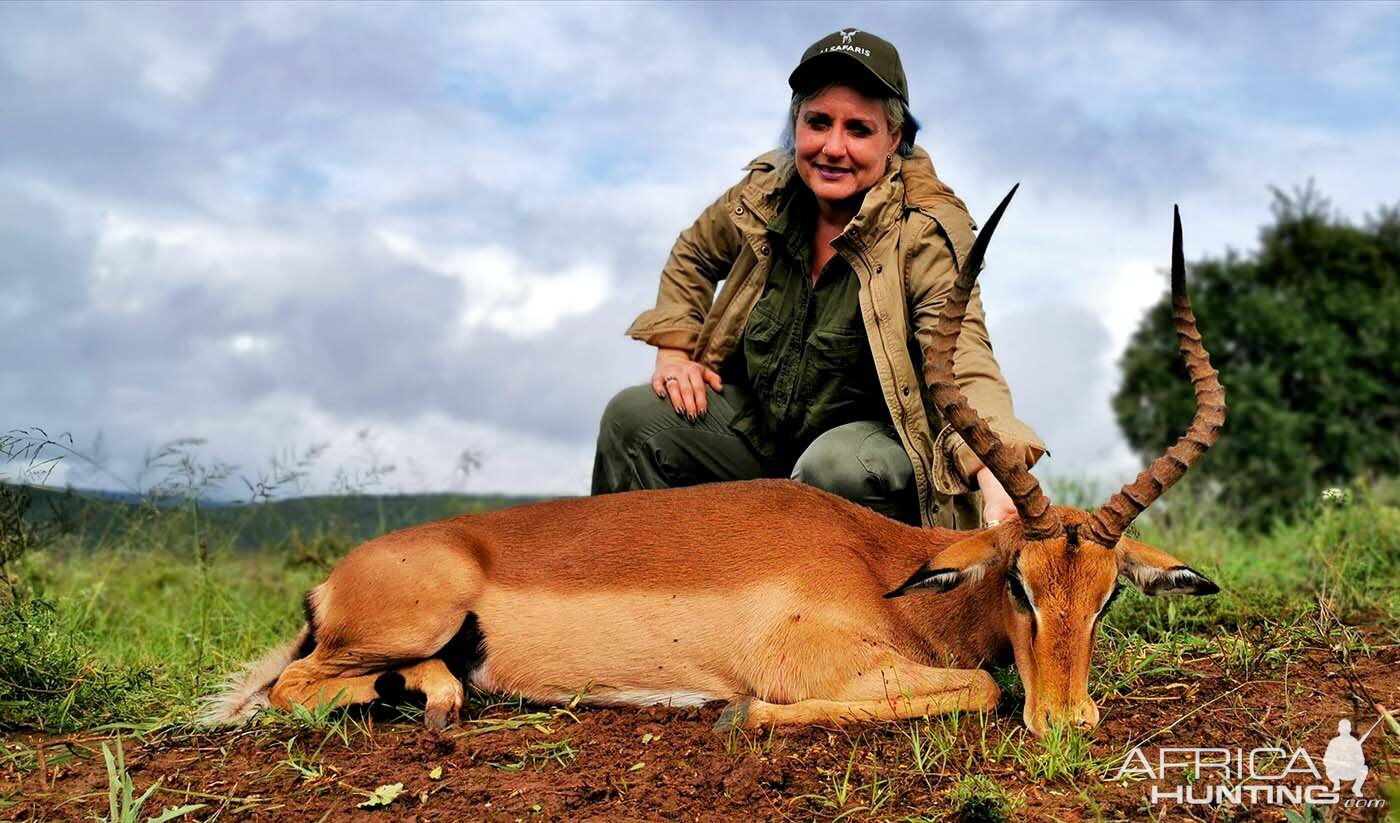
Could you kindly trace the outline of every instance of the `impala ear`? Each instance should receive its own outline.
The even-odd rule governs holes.
[[[1162,551],[1123,537],[1117,545],[1119,573],[1149,596],[1191,595],[1196,596],[1212,595],[1219,591],[1219,586],[1202,574]]]
[[[997,556],[997,550],[991,535],[984,533],[973,538],[954,544],[923,564],[899,587],[885,594],[884,598],[895,598],[915,591],[946,592],[966,582],[974,582],[980,579]]]
[[[946,592],[956,587],[974,575],[967,570],[954,568],[933,568],[931,563],[926,562],[896,589],[883,595],[885,599],[897,597],[916,591]],[[981,577],[979,572],[976,576]]]

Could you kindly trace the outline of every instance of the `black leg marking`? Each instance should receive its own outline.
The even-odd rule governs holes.
[[[303,604],[307,633],[295,653],[294,659],[301,659],[311,654],[317,647],[315,613],[311,593],[307,592]]]
[[[406,703],[409,696],[404,676],[395,670],[380,675],[374,682],[374,687],[379,699],[388,703]]]
[[[440,649],[432,656],[442,659],[452,674],[464,683],[469,682],[470,674],[484,664],[485,654],[484,636],[480,630],[477,615],[473,612],[468,612],[456,634]]]

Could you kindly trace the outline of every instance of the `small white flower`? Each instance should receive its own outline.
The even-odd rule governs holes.
[[[1349,503],[1351,495],[1349,490],[1335,487],[1322,490],[1321,495],[1321,500],[1325,503],[1330,503],[1340,505],[1344,505]]]

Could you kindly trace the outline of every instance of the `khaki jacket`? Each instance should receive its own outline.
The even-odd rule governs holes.
[[[917,148],[912,158],[893,157],[886,175],[866,194],[861,209],[832,245],[858,276],[860,309],[893,425],[914,467],[923,524],[968,529],[980,524],[980,503],[968,483],[982,463],[935,409],[923,380],[923,352],[931,341],[939,311],[954,282],[959,264],[973,243],[975,226],[963,202],[937,177],[928,154]],[[784,189],[796,175],[791,156],[775,150],[746,165],[747,176],[707,208],[691,227],[681,233],[662,272],[657,305],[641,314],[626,333],[650,345],[690,350],[693,359],[717,371],[739,344],[752,309],[762,293],[772,262],[767,226],[776,215]],[[972,292],[953,361],[960,388],[972,405],[1009,448],[1019,452],[1029,467],[1046,451],[1038,436],[1014,416],[1011,394],[990,348],[978,289]]]

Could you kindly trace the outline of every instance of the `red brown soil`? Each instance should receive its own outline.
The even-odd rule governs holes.
[[[1017,701],[1007,700],[994,717],[965,719],[958,727],[959,747],[941,768],[921,774],[910,767],[909,724],[797,729],[732,741],[709,730],[721,707],[692,710],[581,709],[550,722],[548,732],[533,728],[485,732],[469,723],[438,734],[405,722],[372,721],[372,733],[327,740],[321,732],[266,726],[213,734],[163,733],[124,741],[127,764],[138,794],[157,780],[161,784],[141,818],[187,802],[210,804],[187,819],[253,820],[596,821],[671,821],[983,819],[954,808],[950,790],[962,774],[981,774],[1023,800],[1019,820],[1281,820],[1283,807],[1147,805],[1148,782],[1114,783],[1098,772],[1050,779],[1030,776],[1025,758],[969,759],[968,753],[993,750],[1003,741],[1040,751],[1021,726]],[[1286,664],[1227,678],[1218,655],[1188,661],[1183,669],[1151,678],[1128,695],[1100,700],[1103,718],[1091,751],[1106,759],[1139,744],[1151,759],[1159,746],[1306,747],[1322,770],[1322,754],[1342,717],[1351,718],[1358,735],[1377,717],[1372,702],[1400,708],[1400,647],[1389,645],[1350,659],[1327,647],[1291,651]],[[0,820],[91,820],[107,814],[107,776],[101,754],[102,735],[12,741],[0,778]],[[1364,746],[1371,770],[1363,794],[1373,800],[1400,784],[1400,740],[1382,724]],[[377,786],[402,782],[405,792],[385,809],[358,808]],[[1383,820],[1387,808],[1337,808],[1327,819]],[[303,775],[287,763],[290,752],[306,756],[319,748],[320,775]],[[576,755],[553,761],[540,744],[566,742]],[[855,790],[842,805],[835,795],[848,770]],[[871,784],[890,790],[888,796],[873,812]],[[43,749],[42,768],[23,754],[37,746]]]

